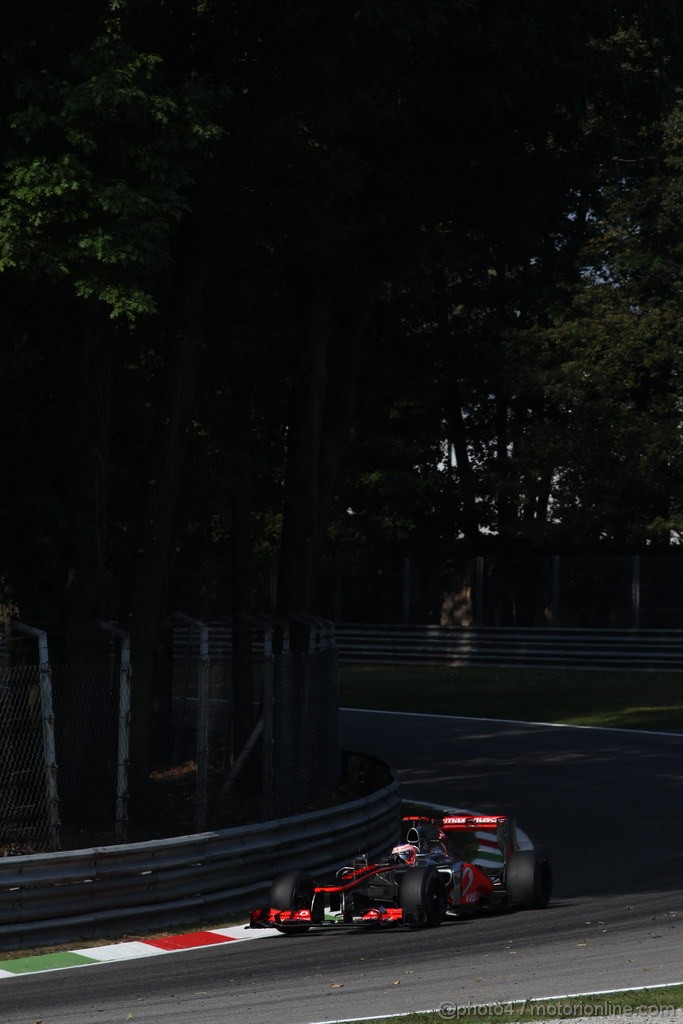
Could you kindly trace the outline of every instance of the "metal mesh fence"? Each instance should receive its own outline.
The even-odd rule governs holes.
[[[0,671],[0,843],[7,854],[125,841],[127,837],[128,766],[130,691],[130,650],[128,634],[112,623],[99,623],[94,635],[97,664],[71,666],[50,663],[48,637],[44,630],[13,620],[11,642],[4,645],[3,658],[19,658],[21,663],[5,665]],[[23,664],[37,656],[38,664]]]
[[[233,676],[230,632],[223,626],[211,631],[202,624],[200,645],[193,625],[176,644],[171,679],[171,766],[185,762],[195,793],[193,823],[196,831],[215,826],[226,778],[246,765],[249,810],[263,817],[293,813],[315,803],[339,783],[341,772],[338,717],[338,665],[332,628],[314,628],[308,653],[289,651],[286,633],[279,651],[273,654],[273,629],[253,629],[253,658],[248,686],[253,695],[253,730],[245,749],[234,750]],[[126,841],[129,671],[127,660],[112,653],[98,665],[49,665],[45,635],[41,634],[41,664],[0,669],[0,852],[15,853]]]
[[[81,841],[105,843],[125,840],[126,780],[122,778],[121,730],[127,728],[126,716],[121,713],[121,662],[113,656],[99,665],[17,667],[3,670],[0,687],[0,840],[8,852],[82,845]],[[261,792],[254,792],[253,807],[271,805],[283,814],[307,804],[338,782],[340,771],[338,731],[338,691],[336,652],[333,643],[317,644],[305,655],[286,651],[274,657],[270,705],[264,702],[265,657],[263,631],[255,630],[253,667],[254,720],[267,721],[268,752],[255,744],[251,760],[256,760]],[[224,627],[212,632],[214,658],[200,658],[192,643],[180,644],[173,667],[172,763],[186,760],[196,779],[196,827],[203,827],[209,805],[208,781],[226,774],[241,752],[234,750],[232,701],[233,689],[229,634]],[[44,669],[49,674],[52,708],[47,716],[52,730],[52,755],[48,756],[45,739],[46,715],[41,706],[41,681]]]
[[[54,766],[51,762],[46,732],[51,726],[50,708],[44,706],[41,691],[41,674],[38,666],[20,666],[0,670],[0,853],[4,855],[19,852],[38,852],[58,846],[57,813],[54,797]]]
[[[71,666],[57,665],[52,668],[60,809],[63,845],[81,846],[80,836],[87,833],[90,842],[95,831],[101,843],[115,842],[115,832],[117,790],[119,678],[116,668],[105,665],[87,665]]]
[[[209,678],[205,709],[208,774],[220,769],[230,777],[228,789],[240,774],[251,779],[250,810],[263,816],[290,814],[311,804],[338,784],[341,772],[338,716],[339,696],[337,652],[331,627],[314,628],[308,653],[291,652],[288,647],[288,636],[267,625],[252,629],[251,689],[253,693],[253,733],[245,749],[234,750],[232,731],[232,700],[234,687],[244,684],[244,680],[232,678],[230,627],[217,621],[204,626]],[[176,628],[173,700],[177,759],[184,757],[196,763],[197,783],[201,788],[202,704],[201,690],[202,660],[198,653],[198,632],[185,621]],[[211,822],[211,799],[207,819]]]
[[[264,706],[264,714],[272,716],[272,725],[266,729],[266,736],[272,735],[272,804],[276,814],[287,814],[313,803],[338,784],[340,775],[340,754],[338,716],[339,700],[337,652],[331,636],[324,636],[306,653],[284,652],[275,659],[272,704]]]
[[[172,686],[173,722],[174,733],[172,758],[174,763],[196,759],[198,739],[197,731],[200,696],[200,677],[201,663],[190,647],[174,660]],[[209,762],[214,767],[223,767],[230,762],[233,753],[232,726],[232,669],[230,659],[224,656],[212,658],[208,661],[208,726]]]

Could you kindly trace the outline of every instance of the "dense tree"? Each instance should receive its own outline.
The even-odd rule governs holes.
[[[0,574],[24,617],[55,626],[65,637],[64,658],[85,659],[94,618],[116,618],[132,631],[136,661],[135,754],[141,776],[147,771],[154,691],[153,668],[171,612],[231,607],[235,617],[238,743],[250,730],[249,623],[255,611],[307,616],[317,611],[320,556],[331,546],[440,557],[462,551],[636,546],[667,538],[680,513],[678,296],[680,292],[681,3],[627,0],[611,5],[488,2],[234,3],[189,0],[59,4],[37,2],[2,14],[0,240],[5,491]]]
[[[506,162],[481,161],[490,176],[481,191],[471,187],[466,193],[470,205],[451,217],[436,224],[430,256],[414,263],[409,277],[393,287],[385,358],[394,353],[386,399],[391,415],[381,427],[374,388],[368,390],[368,411],[350,482],[342,503],[353,507],[362,536],[368,519],[384,526],[385,543],[395,546],[397,528],[404,552],[435,556],[449,552],[584,549],[606,542],[616,548],[652,540],[636,495],[645,493],[644,480],[635,481],[628,466],[659,466],[663,488],[675,491],[675,374],[650,373],[638,426],[623,390],[625,368],[637,374],[638,359],[671,364],[671,341],[663,332],[662,289],[656,318],[603,320],[608,303],[627,309],[634,282],[623,288],[625,250],[616,235],[639,241],[642,266],[655,259],[655,249],[645,242],[646,220],[662,219],[654,168],[662,162],[662,125],[673,105],[681,71],[679,4],[667,4],[655,12],[637,6],[570,18],[556,9],[537,15],[545,31],[581,27],[584,37],[568,31],[547,52],[563,54],[560,72],[539,99],[509,93],[503,140],[495,135]],[[413,426],[410,466],[403,460],[401,487],[390,455]],[[582,400],[569,421],[561,403],[592,386],[594,403]],[[661,287],[670,300],[668,319],[675,323],[676,289],[671,278]],[[606,465],[614,497],[596,503]],[[575,79],[561,102],[562,72],[570,66]],[[593,496],[582,487],[594,451]],[[515,66],[501,63],[500,42],[494,34],[495,68]],[[668,178],[675,183],[678,175],[669,158]],[[510,46],[517,47],[515,31],[510,29]],[[648,485],[649,504],[657,499]]]
[[[197,313],[201,210],[191,209],[190,193],[195,181],[198,153],[204,158],[217,129],[207,120],[209,105],[220,103],[220,93],[209,95],[187,65],[174,81],[159,55],[141,50],[120,16],[121,4],[104,11],[86,7],[72,18],[76,38],[66,34],[58,47],[41,22],[37,30],[29,26],[10,53],[7,66],[14,107],[10,106],[2,202],[2,264],[13,278],[57,291],[63,326],[61,357],[69,368],[69,398],[60,402],[70,439],[64,464],[64,549],[61,567],[68,659],[84,658],[89,628],[96,618],[120,617],[132,625],[141,673],[136,693],[141,705],[135,716],[137,760],[145,764],[151,705],[151,685],[144,685],[156,639],[183,463],[183,438],[193,404],[193,377],[197,372],[202,333]],[[127,562],[127,590],[116,609],[109,593],[109,502],[112,375],[114,364],[131,355],[124,341],[127,326],[142,317],[156,318],[155,328],[137,331],[136,341],[156,348],[166,381],[157,410],[157,443],[149,448],[144,478],[148,495],[135,503],[144,513],[130,521],[127,533],[135,548]],[[47,341],[33,323],[28,342],[42,355]]]

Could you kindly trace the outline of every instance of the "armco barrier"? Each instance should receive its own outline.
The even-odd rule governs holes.
[[[340,663],[372,664],[525,667],[551,667],[594,669],[663,670],[680,671],[683,667],[683,629],[595,629],[540,627],[473,627],[430,625],[337,623],[335,629],[337,650]],[[224,622],[210,622],[210,657],[215,658],[225,657],[231,648],[231,630]],[[254,632],[254,649],[259,650],[259,636]]]
[[[376,625],[342,624],[335,627],[340,662],[361,664],[444,665],[460,666],[545,667],[596,669],[660,670],[680,671],[683,667],[683,630],[651,630],[496,627],[455,627],[432,625]]]
[[[184,926],[241,911],[266,899],[271,878],[280,871],[299,866],[315,873],[332,871],[361,851],[373,856],[394,843],[400,820],[399,782],[393,781],[366,797],[311,813],[238,828],[141,843],[0,859],[0,949],[16,949],[173,926]]]

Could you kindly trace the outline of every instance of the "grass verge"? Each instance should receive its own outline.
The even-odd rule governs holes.
[[[428,666],[371,666],[345,665],[341,668],[341,702],[343,706],[420,713],[428,713],[678,732],[683,732],[683,674],[674,672],[634,672]]]
[[[671,987],[660,987],[599,995],[576,996],[550,1000],[536,1000],[463,1004],[444,1003],[437,1012],[411,1014],[399,1017],[375,1018],[376,1024],[440,1024],[444,1021],[471,1021],[477,1024],[500,1024],[501,1020],[523,1024],[534,1022],[622,1016],[626,1019],[634,1019],[639,1015],[649,1020],[675,1021],[677,1017],[676,1011],[683,1011],[683,984]]]

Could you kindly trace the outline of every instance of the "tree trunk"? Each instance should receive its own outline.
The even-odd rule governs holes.
[[[448,440],[455,452],[457,475],[460,485],[460,498],[462,506],[462,532],[473,551],[477,552],[479,539],[479,520],[476,503],[476,483],[468,448],[466,426],[461,391],[461,359],[459,342],[453,334],[450,322],[449,294],[447,275],[443,274],[438,288],[439,298],[438,323],[447,375],[444,410],[448,426]]]
[[[460,392],[460,381],[454,376],[449,383],[448,412],[449,439],[455,454],[457,472],[460,484],[460,497],[462,505],[462,529],[466,540],[473,551],[477,551],[479,540],[479,522],[476,503],[476,483],[468,449],[466,427]]]
[[[75,375],[71,444],[69,497],[71,530],[65,598],[66,630],[65,658],[73,664],[91,660],[95,619],[108,617],[107,558],[107,497],[108,491],[111,371],[115,341],[114,332],[101,322],[102,313],[89,306],[82,319],[80,346]]]
[[[302,356],[300,366],[295,368],[291,391],[287,446],[284,512],[278,585],[278,615],[307,614],[311,612],[314,571],[314,545],[319,526],[320,465],[322,442],[323,416],[327,384],[327,365],[330,342],[330,293],[327,286],[321,286],[316,294],[310,297],[307,303],[302,333]],[[306,629],[294,627],[291,639],[294,650],[305,646]]]
[[[324,538],[338,478],[343,447],[347,438],[353,413],[359,360],[372,318],[375,291],[370,284],[360,283],[344,294],[344,312],[333,325],[331,289],[322,285],[307,304],[303,333],[303,359],[292,386],[285,493],[285,506],[278,587],[278,613],[282,616],[314,613],[315,588]],[[302,649],[307,641],[308,627],[295,624],[291,633],[293,649]]]
[[[252,596],[252,538],[251,531],[250,412],[245,390],[235,387],[233,394],[233,441],[236,454],[233,467],[232,492],[231,554],[232,568],[232,740],[235,756],[239,756],[252,732],[254,721],[254,699],[251,630]],[[244,373],[238,369],[234,379],[239,383],[245,380]]]
[[[512,490],[514,485],[510,472],[510,425],[511,413],[507,383],[499,373],[496,385],[495,404],[496,467],[498,492],[496,501],[499,539],[504,543],[513,538],[515,534],[517,503],[517,495],[513,497]],[[506,266],[500,261],[495,268],[496,272],[493,280],[494,298],[494,307],[496,311],[498,335],[496,341],[497,345],[507,322]]]
[[[164,605],[178,500],[187,451],[187,431],[192,415],[200,370],[203,342],[204,232],[193,224],[187,227],[178,245],[179,260],[174,287],[175,302],[174,329],[168,333],[166,354],[166,376],[159,430],[151,469],[146,482],[146,493],[141,498],[142,515],[136,544],[130,617],[134,674],[132,691],[131,766],[133,780],[144,785],[149,773],[155,689],[155,664],[161,648],[163,625],[169,634],[171,624],[163,621],[172,611]],[[168,697],[170,693],[170,672],[168,668],[160,689]]]
[[[98,635],[95,620],[108,618],[107,500],[109,465],[110,403],[111,373],[115,336],[99,309],[88,305],[82,319],[79,351],[74,378],[69,494],[71,536],[69,545],[65,599],[66,636],[62,654],[67,666],[103,665],[99,679],[78,670],[55,675],[56,736],[60,775],[61,814],[65,824],[84,825],[86,812],[91,826],[107,819],[112,780],[113,752],[105,704],[107,688],[106,669],[102,658],[104,634]],[[83,798],[83,785],[87,781],[89,796],[86,805]],[[97,771],[100,777],[94,782],[92,772]],[[107,768],[106,753],[112,760]]]
[[[373,283],[360,282],[345,299],[343,321],[333,337],[335,359],[330,361],[329,384],[325,405],[320,460],[320,501],[314,549],[314,564],[317,569],[337,487],[344,449],[351,429],[355,407],[359,371],[363,353],[373,326],[376,303],[376,288]]]

